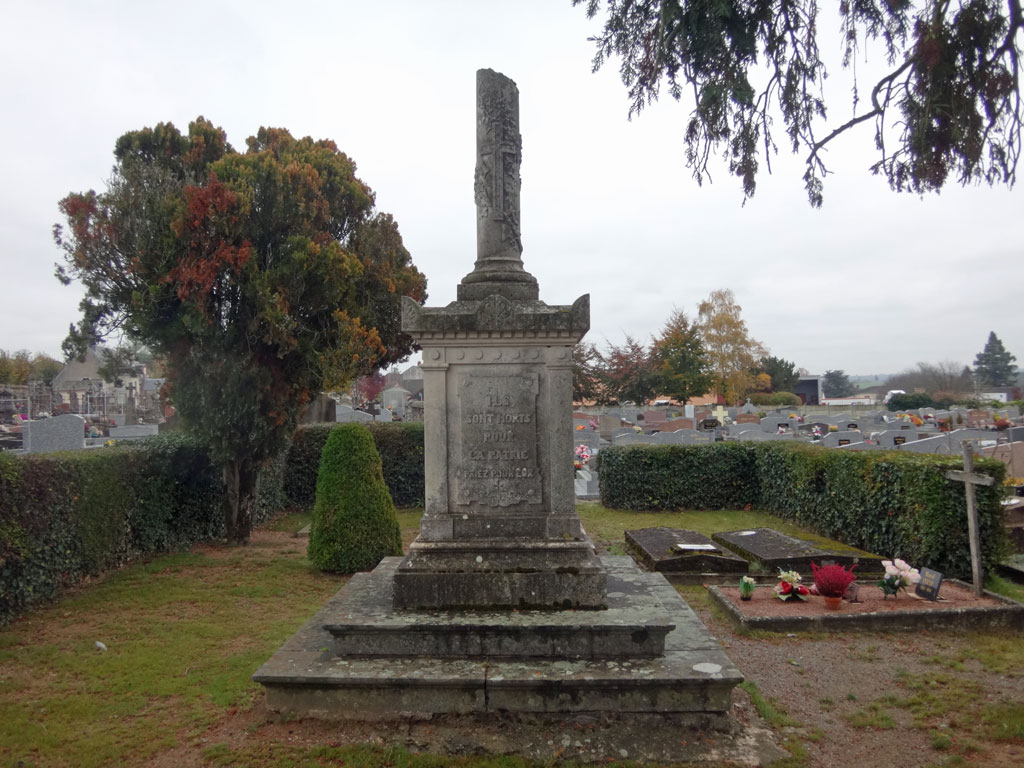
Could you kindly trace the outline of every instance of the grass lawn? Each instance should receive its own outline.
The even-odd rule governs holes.
[[[466,766],[472,768],[516,768],[533,764],[514,758],[446,757],[413,754],[373,744],[292,744],[287,734],[272,738],[265,733],[266,719],[258,707],[263,691],[249,676],[345,582],[345,578],[316,572],[305,561],[305,540],[288,535],[309,523],[308,515],[295,514],[278,519],[267,531],[257,532],[248,548],[199,546],[187,553],[168,555],[106,575],[0,630],[0,765],[51,766],[162,765],[339,766]],[[957,682],[958,666],[1010,677],[1024,675],[1024,651],[1019,641],[994,632],[976,634],[968,645],[953,643],[928,646],[926,660],[947,683],[908,671],[899,698],[860,702],[844,721],[851,727],[876,728],[933,728],[937,715],[961,701],[979,701],[968,738],[934,725],[936,760],[959,756],[958,743],[983,752],[992,744],[1024,747],[1024,702],[1009,701],[1001,708],[982,702],[976,684]],[[767,525],[812,539],[799,529],[757,512],[623,513],[584,503],[579,507],[587,529],[598,542],[615,552],[625,529],[659,525],[693,528],[704,533]],[[786,729],[788,702],[768,699],[755,690],[748,693],[759,709],[771,703],[775,728]],[[241,722],[252,743],[226,743],[216,737],[219,724]],[[405,542],[414,537],[422,510],[399,512]],[[783,639],[738,638],[768,652]],[[699,587],[683,592],[700,609]],[[796,748],[790,766],[810,765]],[[1024,592],[1009,582],[1004,588]]]

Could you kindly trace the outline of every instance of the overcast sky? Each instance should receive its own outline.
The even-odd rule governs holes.
[[[475,70],[492,67],[517,81],[521,93],[523,259],[549,304],[567,304],[583,293],[591,293],[591,341],[621,343],[627,333],[644,340],[657,333],[675,307],[695,317],[698,303],[716,288],[732,288],[752,335],[777,354],[814,373],[837,368],[852,374],[897,372],[921,361],[971,363],[992,329],[1024,364],[1024,253],[1020,191],[972,187],[925,198],[896,194],[870,172],[873,129],[867,124],[832,147],[823,210],[810,209],[801,183],[802,159],[780,154],[745,207],[739,185],[720,161],[713,166],[714,184],[697,187],[684,163],[682,137],[690,106],[667,98],[631,121],[616,62],[593,75],[591,36],[600,28],[567,0],[334,2],[51,2],[6,3],[0,55],[0,147],[0,256],[3,265],[0,347],[60,355],[60,344],[76,314],[81,288],[61,286],[52,275],[59,253],[50,237],[59,199],[71,191],[101,190],[111,171],[115,138],[127,131],[169,120],[182,130],[199,114],[224,128],[236,149],[262,125],[288,128],[295,136],[333,139],[358,165],[357,175],[376,191],[378,208],[394,214],[415,264],[428,278],[429,306],[446,305],[475,260],[474,147]],[[835,60],[826,92],[835,123],[850,118],[849,86]],[[832,19],[820,22],[822,36],[837,37]]]

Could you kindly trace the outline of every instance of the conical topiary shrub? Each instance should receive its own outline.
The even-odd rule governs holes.
[[[314,566],[325,571],[348,573],[372,569],[383,557],[401,554],[401,536],[393,502],[382,476],[381,459],[369,430],[357,423],[340,425],[332,431],[323,448],[317,479],[316,495],[307,554]]]

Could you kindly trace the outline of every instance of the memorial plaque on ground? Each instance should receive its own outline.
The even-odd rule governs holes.
[[[920,573],[920,580],[915,589],[915,594],[932,601],[937,601],[941,585],[943,580],[943,576],[940,572],[927,568],[921,568]]]
[[[667,573],[701,574],[712,573],[745,573],[749,570],[746,561],[700,533],[690,530],[657,527],[625,531],[625,539],[627,548],[637,561],[649,570]]]
[[[857,564],[857,576],[883,572],[880,556],[858,554],[822,548],[810,542],[798,539],[769,528],[757,528],[713,534],[712,539],[748,560],[756,560],[767,570],[773,573],[780,569],[794,569],[804,574],[811,574],[811,561],[819,564],[824,560],[830,560],[845,567]]]

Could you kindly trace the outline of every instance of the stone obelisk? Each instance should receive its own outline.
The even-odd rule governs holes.
[[[423,351],[426,506],[419,535],[394,577],[394,601],[396,608],[602,608],[605,603],[605,573],[575,511],[572,456],[572,348],[589,329],[589,296],[582,296],[570,306],[550,306],[538,300],[538,281],[523,268],[519,204],[521,148],[518,114],[518,89],[512,80],[489,69],[477,72],[477,156],[475,194],[478,218],[476,263],[457,288],[457,300],[446,307],[428,308],[403,298],[402,329],[416,340]]]

